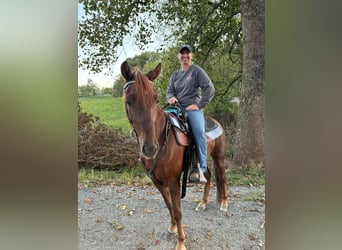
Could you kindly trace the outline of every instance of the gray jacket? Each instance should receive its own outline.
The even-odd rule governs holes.
[[[202,109],[209,104],[215,93],[215,89],[212,82],[204,70],[200,67],[198,65],[192,64],[185,72],[180,69],[175,70],[171,75],[166,93],[166,99],[173,97],[177,98],[181,106],[185,108],[189,105],[193,104],[197,104],[200,109]]]

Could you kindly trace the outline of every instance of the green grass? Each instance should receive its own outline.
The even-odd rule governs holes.
[[[265,194],[262,192],[250,192],[250,193],[243,195],[242,200],[245,201],[252,201],[254,202],[265,203]]]
[[[152,185],[152,182],[148,176],[144,171],[141,165],[137,165],[137,166],[131,169],[125,169],[120,171],[98,170],[80,169],[78,174],[78,178],[80,182],[91,186],[98,185],[105,185],[111,184],[118,185],[125,184],[129,185],[134,184],[148,185]],[[265,172],[263,167],[246,167],[242,168],[238,168],[230,169],[227,172],[227,176],[228,186],[250,186],[265,185]],[[260,194],[255,194],[255,196],[247,198],[249,199],[259,199]],[[212,177],[212,182],[214,182],[214,177]]]
[[[117,129],[121,128],[124,132],[128,132],[130,130],[130,126],[125,114],[123,102],[122,98],[120,97],[115,98],[111,96],[96,96],[92,97],[79,97],[78,100],[80,102],[80,106],[83,112],[86,112],[100,118],[100,122],[112,128]]]
[[[227,172],[228,184],[231,185],[236,186],[261,185],[265,185],[265,171],[264,167],[230,167]]]
[[[78,176],[78,181],[85,184],[89,186],[102,185],[130,185],[134,184],[141,185],[153,185],[151,180],[140,165],[138,165],[131,169],[125,169],[121,171],[98,170],[84,169],[79,169]]]

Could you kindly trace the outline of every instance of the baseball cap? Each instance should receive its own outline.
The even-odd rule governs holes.
[[[191,54],[192,52],[192,47],[190,45],[186,44],[181,46],[180,46],[178,50],[179,54],[183,49],[186,49],[190,51]]]

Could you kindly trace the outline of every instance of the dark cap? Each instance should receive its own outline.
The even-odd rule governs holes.
[[[189,45],[185,44],[185,45],[180,46],[178,51],[179,53],[184,49],[190,50],[189,51],[191,54],[192,52],[192,47]]]

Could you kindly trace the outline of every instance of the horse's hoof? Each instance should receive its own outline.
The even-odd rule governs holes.
[[[204,211],[206,208],[206,204],[205,204],[201,202],[202,203],[198,203],[200,204],[194,209],[197,211]]]
[[[220,211],[227,212],[228,210],[228,205],[221,205],[220,210]]]
[[[186,246],[185,248],[184,244],[180,246],[178,246],[178,243],[175,249],[176,250],[186,250]]]
[[[168,229],[168,232],[173,234],[177,233],[177,227],[175,227],[177,226],[173,227],[170,225]]]

